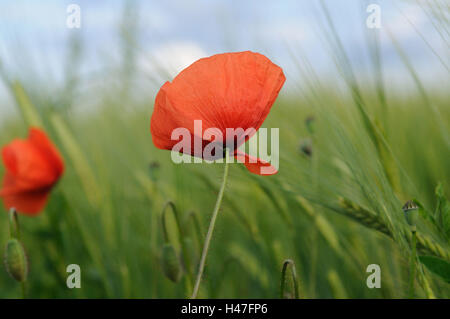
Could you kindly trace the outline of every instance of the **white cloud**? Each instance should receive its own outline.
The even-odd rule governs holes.
[[[426,13],[419,6],[415,5],[409,5],[404,9],[400,9],[401,11],[397,14],[387,21],[387,26],[396,38],[406,39],[412,37],[417,36],[417,31],[414,29],[420,30],[426,25],[427,21]]]
[[[160,46],[141,57],[140,64],[144,72],[148,73],[149,75],[165,73],[173,77],[177,75],[182,70],[197,60],[209,55],[197,44],[193,42],[183,42],[170,42]]]
[[[149,30],[166,31],[170,29],[173,25],[173,21],[169,15],[164,11],[152,5],[142,6],[140,13],[140,17],[141,27],[145,30]]]
[[[308,39],[309,35],[306,30],[312,29],[297,21],[284,21],[282,22],[275,23],[266,27],[262,35],[272,41],[284,41],[287,43],[296,43],[300,42],[304,43]]]

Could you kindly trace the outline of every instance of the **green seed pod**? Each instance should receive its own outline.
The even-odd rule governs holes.
[[[27,277],[28,271],[28,265],[26,256],[25,251],[21,243],[17,239],[13,238],[8,241],[6,245],[5,255],[4,260],[6,269],[12,278],[20,282],[25,282]]]
[[[408,200],[402,208],[404,212],[406,220],[410,226],[415,227],[416,225],[418,215],[418,211],[419,207],[418,206],[413,200]]]
[[[182,269],[181,265],[180,260],[172,244],[168,243],[163,245],[162,254],[162,267],[165,275],[172,281],[176,283],[181,279],[182,273]]]

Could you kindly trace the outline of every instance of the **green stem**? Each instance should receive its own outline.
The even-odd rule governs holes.
[[[21,289],[22,295],[22,299],[26,299],[26,286],[25,282],[21,282]]]
[[[294,289],[294,295],[295,299],[299,299],[299,291],[297,278],[296,273],[295,265],[293,261],[294,260],[288,259],[284,261],[282,271],[281,277],[280,292],[280,299],[284,299],[284,295],[286,278],[286,272],[289,265],[291,265],[291,269],[293,285]]]
[[[414,229],[411,231],[412,235],[412,250],[410,262],[409,286],[409,297],[410,299],[414,298],[414,286],[416,267],[416,230]]]
[[[179,238],[180,242],[183,236],[183,232],[181,226],[179,215],[175,205],[172,201],[168,201],[164,206],[162,212],[161,217],[163,229],[163,233],[165,241],[169,243],[169,236],[167,231],[166,220],[166,215],[167,207],[171,207],[176,223],[179,236]]]
[[[19,225],[18,216],[17,212],[15,208],[11,208],[9,212],[9,221],[10,237],[12,238],[16,238],[19,240],[21,240],[20,235],[20,229]]]
[[[310,286],[311,288],[311,298],[315,298],[314,297],[316,293],[317,271],[318,249],[319,251],[318,244],[318,235],[319,231],[317,227],[314,227],[312,231],[313,240],[313,244],[311,256],[311,276],[310,274],[311,282]],[[311,160],[312,160],[313,179],[312,183],[314,188],[314,191],[318,194],[322,194],[319,188],[319,161],[317,144],[315,135],[312,134],[312,147],[313,151]],[[317,222],[318,218],[317,219],[318,214],[313,207],[314,221]]]
[[[207,234],[205,240],[199,265],[198,272],[194,288],[191,299],[195,299],[197,296],[204,269],[207,255],[208,253],[209,247],[218,213],[220,208],[227,180],[229,165],[228,155],[228,151],[226,152],[223,179],[219,192],[213,213],[211,218],[210,223]]]

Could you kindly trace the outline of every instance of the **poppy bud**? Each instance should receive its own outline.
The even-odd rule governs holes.
[[[416,225],[417,218],[418,214],[418,205],[412,200],[410,200],[406,202],[402,208],[404,212],[406,220],[410,226],[415,227]]]
[[[311,139],[307,138],[300,142],[299,150],[301,154],[302,154],[309,158],[312,156],[312,151],[313,153],[312,147],[312,143]]]
[[[180,261],[178,256],[172,244],[168,243],[163,245],[162,254],[162,265],[163,271],[167,278],[176,283],[181,279],[182,274],[182,270]]]
[[[25,282],[28,272],[28,265],[26,256],[25,251],[21,243],[17,239],[13,238],[8,241],[6,245],[5,255],[4,260],[6,269],[12,278],[20,282]]]
[[[149,169],[149,171],[150,177],[152,181],[156,181],[158,178],[160,166],[159,162],[155,161],[151,161],[153,162],[150,162],[148,167]]]

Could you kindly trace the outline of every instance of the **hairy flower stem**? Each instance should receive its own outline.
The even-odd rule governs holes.
[[[20,230],[18,216],[17,212],[15,208],[11,208],[9,212],[9,223],[10,237],[12,238],[16,238],[19,240],[21,240],[20,235]]]
[[[409,290],[408,288],[409,293],[409,297],[410,299],[414,298],[414,285],[416,269],[416,231],[415,227],[411,230],[412,240],[412,250],[410,258],[410,263],[409,284]]]
[[[222,201],[227,179],[229,167],[228,158],[228,151],[226,151],[223,179],[219,192],[213,213],[211,218],[210,223],[204,244],[201,257],[194,289],[192,294],[191,299],[195,299],[197,296],[202,277],[209,248],[215,224]]]

